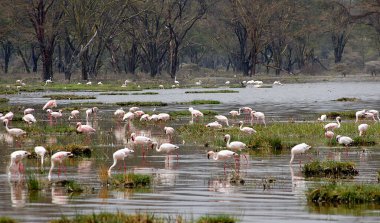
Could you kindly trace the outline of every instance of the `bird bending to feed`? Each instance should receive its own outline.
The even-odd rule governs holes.
[[[341,120],[340,116],[337,116],[336,119],[336,123],[329,123],[324,126],[325,131],[326,130],[330,130],[332,131],[336,129],[336,128],[340,128],[341,124]]]
[[[206,127],[211,128],[215,128],[219,129],[223,127],[222,126],[218,121],[213,121],[215,122],[208,123],[206,126]]]
[[[127,148],[123,148],[125,149],[120,149],[113,153],[113,158],[114,162],[113,163],[110,167],[108,171],[108,176],[111,177],[111,171],[116,165],[118,160],[123,160],[124,164],[124,171],[126,172],[125,158],[132,153],[134,153],[134,150]]]
[[[251,114],[251,125],[253,125],[254,121],[255,117],[259,123],[260,120],[265,126],[266,127],[265,117],[264,113],[260,112],[252,111]]]
[[[308,150],[312,147],[311,146],[305,143],[300,143],[302,144],[299,144],[295,146],[291,149],[291,158],[289,163],[291,164],[289,165],[292,165],[294,158],[296,154],[303,154]],[[301,159],[300,161],[300,166],[301,164]]]
[[[228,119],[226,116],[220,115],[216,115],[215,118],[220,122],[224,123],[228,126],[229,126]]]
[[[153,142],[150,138],[143,136],[136,136],[136,133],[132,133],[131,136],[131,138],[133,142],[136,147],[141,144],[142,154],[143,159],[145,156],[145,151],[144,146],[147,146],[152,144]]]
[[[334,136],[334,132],[329,130],[325,131],[325,134],[324,134],[327,139],[329,139],[329,143],[331,143],[331,141]]]
[[[63,160],[64,160],[69,157],[71,157],[74,155],[70,152],[62,151],[58,152],[57,152],[51,156],[51,168],[50,168],[48,176],[48,180],[51,181],[51,178],[52,172],[56,164],[58,164],[58,177],[59,177],[61,169],[61,165],[65,171],[65,168],[63,164]]]
[[[39,155],[40,158],[41,160],[41,170],[43,170],[44,158],[45,155],[47,151],[44,147],[40,146],[36,146],[34,149],[34,151],[37,155],[37,159]]]
[[[50,108],[57,107],[57,103],[56,100],[49,100],[43,107],[42,109],[45,110],[45,109]]]
[[[56,119],[59,118],[63,117],[62,116],[62,110],[57,111],[59,112],[54,112],[50,109],[47,109],[47,111],[50,115],[52,117]]]
[[[23,116],[22,120],[23,120],[29,124],[35,123],[36,122],[36,118],[32,115],[34,114],[27,114]]]
[[[77,122],[76,125],[77,128],[76,129],[77,133],[81,133],[88,134],[96,132],[96,130],[89,125],[84,125],[80,122]]]
[[[283,84],[279,81],[275,81],[274,80],[273,85],[278,85],[282,86]]]
[[[252,134],[256,133],[256,130],[252,129],[254,128],[247,127],[243,127],[244,122],[242,121],[239,122],[240,130],[241,131],[248,134]]]
[[[72,115],[69,116],[69,120],[76,118],[78,118],[79,114],[80,114],[79,110],[73,110],[73,112],[72,110],[70,114]]]
[[[153,142],[151,146],[153,150],[155,148],[156,151],[161,153],[162,152],[167,154],[168,158],[168,163],[169,161],[169,157],[172,152],[176,152],[177,158],[178,161],[178,151],[179,147],[173,144],[169,143],[164,143],[159,146],[157,142]]]
[[[233,117],[240,116],[240,109],[239,111],[233,110],[229,112],[229,116],[230,115]]]
[[[212,159],[215,160],[219,161],[224,161],[224,173],[226,173],[225,168],[226,170],[226,161],[231,158],[233,158],[235,161],[235,169],[236,167],[236,158],[237,160],[239,155],[237,153],[230,150],[222,150],[218,152],[210,151],[207,153],[207,157],[209,160],[211,155],[212,157]]]
[[[361,124],[358,126],[359,136],[361,136],[365,135],[366,131],[368,130],[369,126],[368,124]]]
[[[199,118],[197,117],[203,117],[203,113],[198,110],[197,110],[192,107],[191,107],[188,109],[191,113],[191,122],[189,123],[193,123],[194,119],[193,121],[194,117],[197,119]]]
[[[8,128],[8,124],[9,120],[8,119],[4,119],[3,121],[5,125],[6,130],[10,135],[18,137],[22,135],[25,135],[26,133],[25,131],[19,128]]]
[[[347,136],[345,136],[337,135],[336,138],[337,142],[340,144],[345,146],[346,150],[347,154],[348,152],[348,147],[352,142],[353,144],[354,140]]]
[[[175,131],[174,128],[166,126],[165,128],[164,126],[164,131],[166,135],[169,135],[167,136],[171,139],[173,136]]]
[[[368,110],[365,112],[374,114],[375,119],[377,116],[378,121],[380,122],[379,111],[377,110]]]
[[[96,107],[92,107],[94,108],[87,109],[86,112],[86,120],[90,119],[89,118],[89,116],[94,115],[95,116],[99,109]]]
[[[358,111],[355,113],[356,119],[355,123],[357,123],[360,117],[361,118],[362,118],[366,112],[366,110],[364,109],[359,111]]]
[[[11,120],[13,120],[14,114],[14,113],[10,111],[11,112],[6,113],[5,115],[0,117],[0,120],[4,120],[3,121],[6,119],[10,121]]]
[[[230,142],[231,136],[228,134],[227,133],[224,137],[224,140],[226,143],[227,150],[228,149],[235,151],[241,151],[246,148],[246,144],[243,143],[239,141],[236,141]],[[243,155],[246,160],[247,163],[248,161],[248,160],[245,154],[243,154]]]
[[[22,159],[26,157],[31,154],[30,153],[26,151],[22,150],[18,150],[11,153],[11,160],[9,168],[8,167],[9,172],[9,176],[13,173],[17,172],[19,175],[24,172],[24,167],[21,161],[22,161]]]
[[[376,121],[377,123],[376,117],[375,119],[375,114],[370,112],[365,112],[364,114],[364,118],[373,119],[375,123]]]
[[[33,113],[34,111],[34,109],[32,108],[26,108],[24,111],[24,115]]]
[[[327,120],[327,116],[328,115],[324,114],[322,115],[316,120],[321,121],[323,122]]]

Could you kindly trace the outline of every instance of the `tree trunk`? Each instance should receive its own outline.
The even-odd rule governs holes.
[[[4,49],[4,72],[7,73],[8,73],[9,64],[11,56],[13,52],[13,46],[11,42],[10,41],[6,41],[2,43],[3,51]]]
[[[332,36],[332,40],[334,48],[334,53],[335,63],[340,63],[342,59],[343,54],[345,45],[347,42],[347,41],[344,37],[344,33],[339,33],[341,34],[333,34]]]
[[[41,54],[36,54],[35,50],[36,46],[33,44],[31,44],[31,51],[32,67],[33,65],[32,70],[32,72],[35,72],[33,73],[37,72],[38,64],[38,60]]]
[[[81,58],[81,68],[82,80],[88,81],[89,77],[88,68],[88,50],[86,50],[83,54]]]
[[[18,46],[17,51],[18,53],[20,57],[21,57],[25,67],[26,72],[29,73],[30,73],[30,70],[29,65],[24,55],[19,47]]]
[[[42,48],[41,52],[42,54],[43,70],[42,77],[43,81],[50,80],[54,79],[53,78],[53,53],[51,49],[46,49]]]

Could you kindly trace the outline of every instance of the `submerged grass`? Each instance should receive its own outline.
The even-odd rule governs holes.
[[[338,116],[339,116],[344,119],[355,119],[356,117],[355,115],[356,111],[332,111],[334,112],[329,112],[325,113],[329,119],[334,119]]]
[[[94,96],[77,95],[72,94],[56,94],[52,95],[45,95],[42,97],[47,98],[58,100],[73,100],[90,99],[96,99],[96,97]]]
[[[307,193],[307,197],[308,201],[317,204],[330,204],[352,204],[373,203],[380,204],[380,185],[376,184],[371,184],[349,183],[329,183],[329,184],[316,187],[317,188],[310,188]]]
[[[209,104],[221,104],[221,102],[216,100],[192,100],[194,101],[186,102],[180,102],[177,104],[185,104],[194,105]]]
[[[139,93],[131,93],[131,95],[156,95],[160,93],[157,92],[143,92]]]
[[[336,178],[351,178],[359,174],[357,169],[356,171],[355,166],[355,164],[351,162],[343,162],[328,160],[324,161],[314,161],[310,163],[306,163],[302,168],[302,173],[303,173],[305,177],[315,177]]]
[[[196,222],[199,223],[233,223],[237,222],[237,219],[228,215],[226,215],[222,214],[222,215],[213,216],[209,215],[200,217]]]
[[[343,98],[339,98],[333,101],[346,102],[352,102],[359,101],[359,99],[358,98],[354,98],[342,97]]]
[[[210,94],[217,93],[239,93],[239,91],[233,90],[207,90],[205,91],[185,91],[185,94],[192,94],[203,93],[201,94],[208,93],[212,93]]]
[[[164,102],[153,102],[155,101],[149,102],[134,101],[131,101],[127,102],[117,102],[116,105],[121,106],[136,106],[140,107],[149,106],[167,106],[168,104]]]
[[[127,188],[132,188],[147,187],[151,185],[152,180],[152,176],[143,174],[139,174],[130,173],[126,174],[116,174],[112,175],[111,181],[113,185],[117,186],[121,186],[122,185]]]
[[[83,187],[77,182],[73,180],[63,180],[55,183],[56,185],[64,187],[67,189],[67,192],[72,193],[80,193],[84,191]]]
[[[27,182],[28,190],[31,191],[37,191],[42,189],[42,185],[40,181],[38,179],[35,174],[29,174],[27,177]]]
[[[72,144],[65,145],[53,144],[54,145],[50,145],[46,146],[47,151],[49,151],[49,153],[53,154],[57,151],[68,151],[73,153],[75,157],[85,157],[90,158],[92,154],[92,150],[87,146],[86,145]]]

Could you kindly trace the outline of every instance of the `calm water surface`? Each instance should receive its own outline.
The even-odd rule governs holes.
[[[229,164],[225,175],[223,169],[223,163],[206,160],[206,148],[194,145],[191,141],[183,143],[181,138],[175,138],[175,143],[180,145],[180,157],[178,161],[172,155],[168,163],[166,156],[149,150],[147,160],[142,159],[140,150],[136,148],[134,156],[126,158],[128,171],[153,175],[154,185],[148,190],[108,190],[102,187],[98,179],[98,171],[101,166],[110,166],[113,162],[111,153],[125,146],[132,147],[127,140],[129,133],[135,131],[151,137],[160,142],[167,140],[162,131],[162,126],[142,126],[137,123],[129,127],[110,118],[117,107],[101,110],[96,121],[89,123],[96,128],[98,133],[88,138],[74,133],[69,135],[51,134],[45,133],[40,136],[18,140],[7,135],[4,128],[0,128],[0,214],[13,217],[23,222],[44,222],[64,215],[73,216],[79,213],[90,213],[104,211],[120,211],[131,213],[142,211],[168,216],[182,215],[189,218],[195,218],[207,214],[227,213],[237,217],[243,222],[380,222],[380,207],[367,206],[351,207],[309,207],[304,194],[308,187],[317,183],[303,178],[298,165],[289,168],[289,153],[260,157],[249,157],[249,163],[242,162],[240,169],[241,176],[245,181],[244,185],[229,183],[233,172]],[[315,113],[330,111],[355,110],[364,108],[380,110],[380,89],[379,83],[365,83],[333,83],[289,84],[279,87],[259,89],[255,88],[235,89],[240,93],[226,94],[184,94],[188,89],[155,90],[159,95],[137,95],[109,96],[88,92],[81,92],[77,94],[91,94],[97,97],[96,101],[111,103],[125,101],[159,101],[168,102],[169,106],[157,108],[158,112],[188,109],[187,105],[178,105],[173,103],[201,99],[210,99],[222,101],[221,105],[207,105],[197,106],[198,109],[211,109],[225,115],[230,110],[246,105],[265,113],[269,122],[284,120],[291,118],[311,120],[316,119]],[[68,144],[70,143],[87,144],[93,149],[93,158],[81,159],[72,159],[67,161],[67,174],[60,179],[73,179],[85,186],[87,192],[78,195],[70,194],[59,187],[50,186],[37,193],[29,193],[24,182],[14,179],[8,180],[7,169],[10,153],[18,149],[30,150],[37,145]],[[358,155],[358,147],[348,154],[337,155],[336,159],[355,161],[360,174],[353,181],[377,183],[377,172],[380,168],[380,146],[369,147],[367,154]],[[10,96],[10,103],[28,105],[36,108],[36,115],[42,123],[48,125],[45,114],[39,109],[47,100],[42,93],[32,93]],[[24,160],[27,170],[36,172],[37,166],[35,160]],[[325,159],[329,149],[321,145],[319,157],[313,153],[314,159]],[[332,100],[342,97],[352,97],[359,98],[359,102],[337,102]],[[59,101],[59,108],[63,108],[71,101]],[[270,179],[277,180],[268,187],[263,186]],[[168,125],[178,128],[182,123],[173,122]],[[24,127],[24,123],[14,122],[10,125]],[[38,176],[47,181],[46,173]],[[64,121],[64,124],[75,125],[75,122]],[[45,171],[51,163],[46,159]],[[59,180],[55,174],[53,181]],[[143,108],[143,110],[151,110],[154,108]],[[64,114],[67,121],[68,114]]]

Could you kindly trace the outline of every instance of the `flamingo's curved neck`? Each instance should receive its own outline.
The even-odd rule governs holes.
[[[158,144],[159,143],[155,144],[155,149],[157,152],[161,152],[161,150],[163,149],[159,148]]]
[[[113,167],[115,167],[117,163],[117,159],[115,158],[114,157],[114,162],[111,166],[108,171],[108,175],[110,176],[111,175],[111,171]]]
[[[291,154],[291,159],[289,163],[292,164],[292,163],[294,159],[294,153]]]
[[[243,123],[241,123],[240,126],[240,130],[244,129],[243,128]]]
[[[48,178],[49,182],[51,179],[51,175],[55,165],[55,163],[52,159],[51,166],[51,167],[49,171]]]
[[[337,119],[338,128],[340,128],[341,124],[339,119]]]
[[[227,142],[226,145],[228,149],[230,146],[230,137],[227,137]]]

